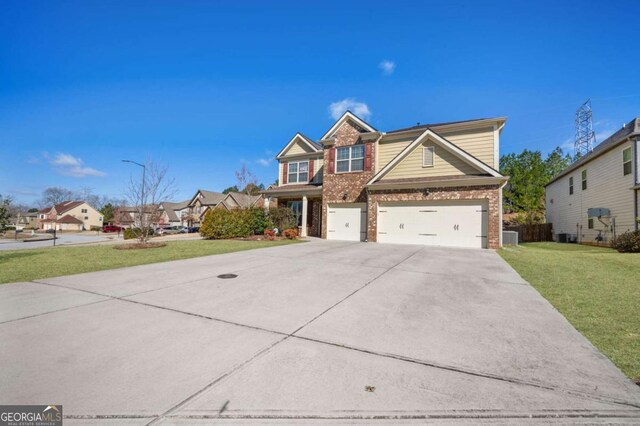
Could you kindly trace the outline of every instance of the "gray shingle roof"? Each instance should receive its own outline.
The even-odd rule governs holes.
[[[640,116],[632,120],[619,130],[599,144],[588,154],[573,163],[566,169],[551,179],[547,186],[559,179],[568,174],[620,144],[626,141],[627,138],[636,135],[640,134]]]

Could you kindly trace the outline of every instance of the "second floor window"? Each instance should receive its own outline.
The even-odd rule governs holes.
[[[354,146],[342,147],[337,148],[336,169],[336,173],[363,171],[364,169],[364,157],[365,149],[364,145],[352,145]]]
[[[586,190],[587,188],[587,172],[588,171],[584,170],[582,172],[582,190]]]
[[[632,173],[632,151],[631,147],[624,149],[623,152],[623,175],[625,176]]]
[[[573,177],[570,177],[569,180],[569,193],[571,196],[574,192],[574,186]]]
[[[288,183],[304,183],[308,182],[308,168],[309,164],[307,160],[303,162],[288,162],[288,174],[287,178]]]
[[[83,209],[82,208],[81,213],[87,213],[87,209]]]

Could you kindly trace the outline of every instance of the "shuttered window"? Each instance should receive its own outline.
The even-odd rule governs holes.
[[[623,152],[623,175],[625,176],[632,173],[632,151],[631,147],[624,149]]]
[[[354,146],[342,147],[337,148],[336,171],[337,173],[363,171],[364,169],[364,159],[365,149],[364,145],[352,145]]]
[[[427,146],[423,147],[423,167],[433,167],[434,165],[434,161],[435,147],[431,146]]]
[[[287,177],[288,183],[304,183],[308,182],[309,174],[309,164],[308,160],[303,162],[288,162],[288,170]]]

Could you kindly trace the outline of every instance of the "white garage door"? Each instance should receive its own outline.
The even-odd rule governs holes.
[[[366,204],[349,204],[333,205],[329,204],[327,210],[327,239],[335,240],[362,241],[366,239]]]
[[[487,248],[487,203],[481,199],[471,201],[463,201],[431,203],[410,203],[378,204],[378,242],[405,244],[418,244],[440,246],[480,248]]]

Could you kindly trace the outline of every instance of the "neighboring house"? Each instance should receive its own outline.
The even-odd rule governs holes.
[[[92,227],[103,227],[103,217],[101,213],[84,201],[67,201],[38,211],[36,221],[40,229],[47,230],[72,230],[77,231],[84,230],[88,230]]]
[[[275,158],[279,161],[279,185],[264,191],[265,196],[278,198],[279,205],[290,207],[297,216],[302,235],[320,236],[327,239],[468,247],[499,248],[501,243],[502,188],[508,179],[497,171],[499,160],[499,137],[506,120],[502,118],[482,119],[418,126],[386,132],[379,131],[352,113],[347,112],[316,142],[298,132]]]
[[[114,211],[114,217],[112,223],[113,225],[125,228],[136,227],[140,227],[141,225],[140,209],[136,206],[119,206]],[[150,205],[145,206],[145,221],[147,226],[154,227],[158,225],[162,212],[158,209]]]
[[[255,195],[249,195],[245,193],[233,192],[229,192],[226,197],[222,200],[221,204],[225,206],[228,210],[241,208],[242,209],[252,207],[264,207],[264,198],[261,194]]]
[[[22,212],[17,214],[13,221],[16,228],[21,230],[25,228],[35,229],[39,227],[37,222],[38,216],[38,212]]]
[[[189,211],[189,204],[190,200],[186,200],[178,203],[166,202],[161,203],[159,207],[160,214],[159,225],[183,226],[187,226],[187,218]]]
[[[546,221],[553,224],[554,239],[576,241],[607,241],[623,232],[638,229],[638,202],[640,187],[640,117],[634,119],[601,143],[591,152],[575,162],[551,180],[546,187]]]
[[[212,208],[241,209],[256,206],[263,207],[264,203],[264,198],[262,194],[254,196],[236,192],[230,192],[226,194],[210,191],[202,190],[198,190],[189,202],[188,207],[188,211],[185,216],[188,226],[199,226],[204,218],[207,211]]]

